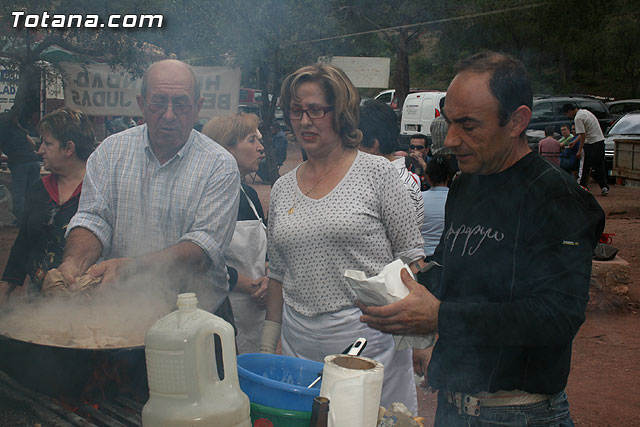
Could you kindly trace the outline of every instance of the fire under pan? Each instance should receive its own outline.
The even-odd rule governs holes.
[[[132,427],[141,425],[141,413],[143,404],[126,397],[119,396],[97,402],[63,401],[36,392],[18,384],[0,370],[0,412],[5,414],[0,416],[0,425],[39,425],[43,427],[70,427],[74,426],[93,427]],[[2,417],[12,417],[3,421]]]

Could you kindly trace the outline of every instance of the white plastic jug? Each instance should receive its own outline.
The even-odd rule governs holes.
[[[197,299],[195,293],[178,294],[177,310],[158,320],[148,331],[145,337],[145,353],[150,397],[142,412],[142,422],[145,427],[213,426],[220,427],[251,427],[249,398],[240,390],[237,371],[234,332],[231,325],[213,314],[197,308]],[[220,339],[225,376],[220,380],[216,366],[213,335],[218,335]]]

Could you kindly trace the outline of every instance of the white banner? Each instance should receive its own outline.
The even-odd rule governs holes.
[[[76,63],[61,63],[64,70],[65,88],[64,87],[65,106],[80,110],[89,115],[100,116],[116,115],[121,116],[142,116],[137,104],[136,97],[140,92],[142,77],[134,78],[127,72],[121,69],[112,70],[110,66],[105,64],[93,64],[84,66]],[[201,89],[201,95],[204,99],[203,107],[200,113],[200,118],[208,118],[230,114],[237,111],[240,83],[240,70],[226,67],[213,67],[198,66],[193,67]]]
[[[10,110],[13,105],[18,86],[18,72],[8,70],[1,66],[0,67],[0,112],[5,112]]]
[[[361,88],[387,88],[389,84],[390,68],[390,58],[378,57],[352,57],[334,56],[330,58],[324,57],[319,58],[320,62],[329,63],[343,70],[355,86]]]

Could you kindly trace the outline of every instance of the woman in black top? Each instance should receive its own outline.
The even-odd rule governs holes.
[[[39,125],[42,143],[37,153],[42,156],[45,169],[52,172],[31,187],[26,198],[24,215],[20,225],[19,233],[13,246],[0,285],[0,304],[4,303],[11,292],[29,276],[28,291],[40,291],[44,277],[49,269],[57,267],[61,262],[65,241],[66,226],[77,210],[87,159],[95,147],[95,137],[90,121],[83,113],[67,108],[61,108],[43,117]]]

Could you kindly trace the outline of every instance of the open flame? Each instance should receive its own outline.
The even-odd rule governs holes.
[[[148,395],[146,377],[146,368],[140,351],[136,352],[124,350],[122,354],[116,355],[101,351],[95,351],[92,356],[92,364],[94,368],[83,389],[81,396],[87,401],[103,400],[115,396],[126,396],[136,401],[145,401]]]

